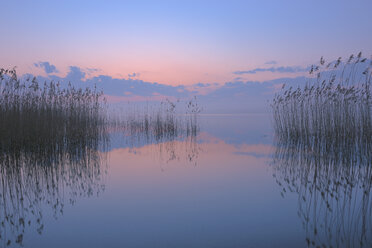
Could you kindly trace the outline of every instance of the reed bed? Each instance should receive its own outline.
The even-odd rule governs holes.
[[[52,153],[63,153],[68,152],[71,159],[80,157],[78,146],[96,147],[105,133],[105,118],[104,110],[100,101],[101,93],[87,88],[86,90],[76,89],[70,85],[66,88],[62,89],[58,83],[50,82],[40,86],[36,78],[23,80],[18,79],[15,70],[8,70],[0,69],[0,157],[5,154],[16,152],[25,154],[30,156],[47,157],[41,155]]]
[[[88,89],[84,90],[76,89],[70,85],[62,89],[58,83],[50,82],[40,86],[35,77],[23,80],[18,78],[15,70],[8,70],[0,69],[0,225],[0,246],[4,247],[16,243],[22,246],[25,230],[29,227],[34,227],[40,234],[43,230],[42,211],[42,204],[50,206],[55,216],[62,214],[64,205],[66,200],[73,204],[77,197],[88,196],[99,192],[103,189],[101,181],[105,170],[103,163],[104,158],[99,151],[105,148],[108,143],[107,135],[105,107],[101,100],[101,93]]]
[[[322,57],[318,66],[312,66],[310,73],[311,79],[302,87],[295,88],[283,86],[282,91],[275,95],[272,105],[275,135],[278,140],[284,143],[293,142],[299,142],[305,144],[317,143],[328,149],[335,145],[355,146],[364,147],[370,150],[372,143],[372,108],[371,95],[372,61],[364,57],[360,52],[357,56],[351,55],[348,59],[344,61],[340,58],[327,64]]]

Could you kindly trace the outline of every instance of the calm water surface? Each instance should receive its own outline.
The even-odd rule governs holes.
[[[294,167],[288,167],[288,156],[284,163],[273,144],[270,116],[262,114],[245,115],[201,115],[201,130],[199,136],[165,142],[148,144],[142,141],[130,142],[120,134],[112,134],[110,147],[107,153],[100,152],[99,166],[80,171],[78,180],[67,173],[65,182],[60,184],[57,195],[42,186],[38,190],[44,199],[34,199],[36,207],[29,208],[40,213],[28,213],[20,203],[14,213],[24,211],[24,223],[4,224],[2,235],[6,235],[2,245],[6,246],[7,237],[13,239],[9,247],[19,247],[16,241],[20,227],[25,226],[21,242],[24,247],[293,247],[306,247],[310,244],[341,246],[348,244],[354,247],[361,240],[370,241],[370,213],[369,194],[350,193],[346,198],[340,189],[338,195],[346,204],[339,206],[331,200],[327,200],[321,192],[317,195],[312,190]],[[13,177],[3,185],[9,188],[17,179]],[[46,177],[58,177],[61,171],[54,171]],[[335,223],[341,228],[327,230]],[[327,210],[327,203],[336,207],[330,211]],[[42,198],[34,193],[26,197]],[[1,204],[10,204],[8,196]],[[305,162],[296,157],[297,164]],[[338,243],[342,238],[345,243]]]

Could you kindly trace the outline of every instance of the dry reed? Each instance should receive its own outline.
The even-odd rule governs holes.
[[[328,64],[321,58],[319,65],[311,67],[310,75],[316,75],[303,87],[298,87],[296,90],[291,87],[287,89],[283,86],[282,91],[276,95],[272,103],[275,135],[278,141],[286,143],[291,142],[298,142],[306,144],[316,143],[323,146],[328,149],[335,145],[340,146],[366,146],[365,149],[370,149],[372,144],[372,109],[371,94],[372,62],[359,53],[357,56],[351,55],[345,62],[340,58]]]

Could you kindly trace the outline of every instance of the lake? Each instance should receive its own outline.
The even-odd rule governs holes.
[[[358,169],[332,169],[333,163],[323,157],[319,160],[312,160],[305,150],[278,148],[273,136],[271,114],[221,115],[206,115],[199,116],[200,130],[197,135],[158,142],[147,142],[141,138],[133,139],[116,132],[110,135],[107,147],[84,159],[83,169],[67,164],[55,170],[35,167],[28,174],[41,183],[30,183],[25,171],[5,174],[2,167],[1,199],[0,208],[18,218],[2,219],[2,245],[12,247],[64,247],[305,247],[309,245],[350,247],[371,246],[371,204],[369,170],[360,161]],[[34,185],[22,193],[17,185]],[[26,197],[34,205],[23,204]],[[347,182],[352,186],[344,186],[343,181]],[[345,161],[337,168],[344,168]]]

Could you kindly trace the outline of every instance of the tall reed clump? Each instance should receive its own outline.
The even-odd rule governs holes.
[[[196,136],[199,131],[200,128],[198,122],[198,117],[202,110],[202,108],[198,105],[196,97],[195,96],[189,101],[188,101],[186,110],[186,114],[188,117],[186,121],[186,131],[187,135]]]
[[[200,129],[198,119],[201,108],[197,102],[196,97],[193,97],[192,99],[186,102],[186,106],[180,105],[180,100],[174,101],[167,99],[159,103],[159,105],[153,104],[142,107],[136,106],[127,106],[125,110],[119,110],[112,114],[109,121],[111,130],[121,131],[127,140],[133,144],[156,143],[178,139],[197,135]]]
[[[78,146],[83,147],[96,147],[104,134],[105,123],[105,117],[102,105],[100,102],[101,93],[87,88],[86,90],[76,89],[70,85],[66,88],[62,89],[58,83],[50,82],[40,86],[36,78],[23,80],[18,79],[15,70],[8,70],[0,69],[0,158],[5,155],[11,153],[23,154],[34,157],[49,157],[44,155],[59,153],[68,152],[71,159],[75,158],[79,159],[82,154],[78,152]]]
[[[371,94],[372,62],[360,53],[357,56],[351,55],[346,61],[340,58],[327,64],[322,57],[318,66],[312,66],[310,72],[311,78],[304,87],[299,87],[295,89],[291,87],[287,88],[284,85],[281,92],[275,95],[272,106],[274,121],[274,126],[276,138],[281,142],[287,143],[294,142],[300,142],[304,144],[318,144],[329,150],[333,145],[352,146],[357,146],[372,149],[372,107]]]
[[[85,195],[89,196],[101,190],[102,170],[101,156],[99,150],[104,149],[107,144],[105,106],[100,102],[101,94],[95,90],[85,89],[76,89],[70,85],[64,88],[60,87],[58,83],[51,82],[40,85],[35,78],[22,80],[18,78],[15,70],[0,69],[0,224],[0,243],[2,247],[15,243],[22,245],[24,232],[28,226],[34,226],[39,233],[43,231],[42,212],[42,204],[51,206],[55,215],[63,212],[64,199],[68,199],[72,204],[77,197]]]

